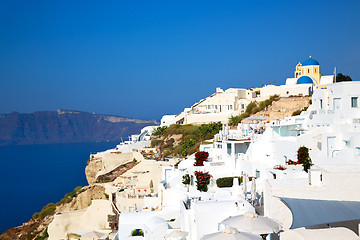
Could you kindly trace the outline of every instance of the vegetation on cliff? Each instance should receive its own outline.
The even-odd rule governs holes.
[[[275,101],[279,100],[280,99],[278,95],[272,95],[274,96],[270,96],[270,98],[260,102],[259,103],[255,101],[249,103],[244,113],[241,114],[236,116],[231,116],[229,119],[229,125],[234,126],[235,126],[239,123],[244,119],[248,117],[253,114],[255,114],[260,111],[264,110],[268,107]]]
[[[43,207],[41,211],[33,214],[32,218],[21,226],[9,229],[0,235],[0,240],[44,240],[48,238],[47,227],[52,221],[56,213],[63,211],[82,209],[90,206],[92,199],[106,199],[105,188],[101,186],[94,186],[80,187],[80,186],[75,188],[72,192],[67,193],[62,200],[55,204],[54,203],[50,203]]]
[[[196,152],[199,148],[200,143],[205,140],[212,139],[222,128],[221,121],[216,123],[202,124],[201,126],[197,126],[189,124],[185,125],[180,125],[174,124],[167,127],[160,127],[154,132],[153,137],[151,141],[151,147],[155,147],[159,149],[163,157],[170,156],[187,156],[192,154]]]

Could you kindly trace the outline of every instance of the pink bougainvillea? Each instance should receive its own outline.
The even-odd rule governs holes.
[[[210,153],[206,152],[202,151],[204,152],[197,152],[195,155],[195,161],[194,166],[204,166],[203,162],[206,161],[209,155],[209,154]]]
[[[197,186],[197,190],[204,192],[207,192],[208,188],[208,185],[210,182],[211,175],[207,172],[195,171],[196,181]]]

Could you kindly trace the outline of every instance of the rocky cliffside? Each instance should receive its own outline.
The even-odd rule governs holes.
[[[76,188],[73,192],[66,195],[62,201],[58,203],[53,205],[49,204],[50,207],[44,207],[41,213],[35,213],[33,217],[29,221],[18,227],[12,228],[0,235],[0,240],[18,240],[47,239],[46,237],[42,238],[40,237],[46,236],[47,232],[46,230],[48,226],[54,219],[54,214],[64,211],[70,211],[84,209],[90,206],[92,200],[97,199],[107,199],[108,197],[105,193],[105,187],[98,185],[94,185],[81,188]],[[49,214],[47,208],[51,208],[52,206],[54,211]]]
[[[126,137],[132,134],[139,133],[140,129],[149,125],[157,125],[160,123],[156,120],[143,120],[114,116],[75,111],[57,110],[59,111],[46,111],[36,112],[29,114],[15,112],[8,114],[0,114],[0,145],[21,144],[38,144],[61,143],[92,142],[103,142],[110,141],[119,142],[122,137]]]
[[[255,116],[264,116],[268,118],[271,120],[280,119],[291,116],[294,112],[302,109],[309,106],[311,101],[311,97],[287,97],[285,98],[281,98],[277,101],[273,102],[271,106],[269,106],[266,110],[258,112]]]

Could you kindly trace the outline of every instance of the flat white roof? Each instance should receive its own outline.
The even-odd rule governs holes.
[[[329,164],[327,165],[316,165],[316,168],[323,170],[327,172],[334,173],[359,173],[360,175],[360,164]]]

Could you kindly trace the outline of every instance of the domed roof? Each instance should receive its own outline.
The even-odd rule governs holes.
[[[314,82],[314,81],[311,77],[307,76],[301,76],[301,77],[297,79],[297,84],[313,84]]]
[[[308,66],[315,65],[319,65],[319,62],[314,59],[313,60],[310,56],[310,58],[302,62],[302,66]]]

